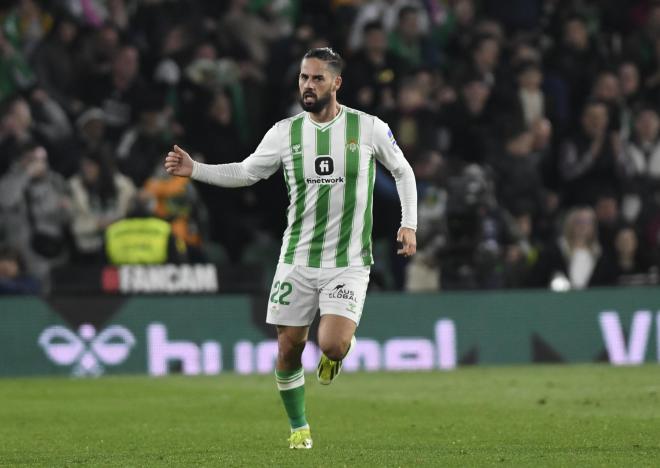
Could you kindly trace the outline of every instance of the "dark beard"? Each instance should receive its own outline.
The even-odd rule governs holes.
[[[305,104],[304,97],[300,97],[300,104],[304,111],[316,114],[322,111],[330,102],[331,98],[331,94],[329,93],[324,96],[318,98],[311,104]]]

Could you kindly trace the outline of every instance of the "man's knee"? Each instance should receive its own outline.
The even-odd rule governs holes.
[[[345,356],[348,350],[350,343],[350,339],[346,340],[338,339],[320,339],[319,345],[324,355],[330,359],[335,361],[342,360]]]
[[[286,363],[299,361],[305,346],[305,341],[299,342],[291,340],[285,339],[280,339],[278,349],[278,359],[282,362],[286,362]]]

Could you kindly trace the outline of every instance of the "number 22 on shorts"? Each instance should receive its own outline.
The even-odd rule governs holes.
[[[292,291],[292,284],[288,282],[282,282],[276,281],[273,286],[273,291],[270,297],[270,302],[273,303],[283,305],[288,305],[291,303],[289,301],[285,301]]]

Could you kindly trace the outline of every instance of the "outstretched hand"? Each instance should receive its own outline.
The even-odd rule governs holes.
[[[397,254],[402,255],[405,257],[410,257],[416,253],[416,234],[414,230],[410,228],[402,227],[397,231],[397,241],[402,244],[402,248],[397,250]]]
[[[177,145],[174,145],[172,151],[168,152],[164,165],[167,172],[172,175],[183,177],[191,177],[193,166],[193,161],[189,154]]]

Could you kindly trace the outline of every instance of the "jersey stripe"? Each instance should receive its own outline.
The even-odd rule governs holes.
[[[344,201],[339,240],[337,248],[336,261],[336,267],[342,267],[348,266],[348,252],[356,204],[356,196],[357,182],[359,173],[360,151],[359,116],[355,113],[349,111],[346,116],[345,174],[346,178],[344,189]]]
[[[331,130],[329,126],[323,130],[319,129],[316,129],[316,154],[317,156],[330,154],[330,134]]]
[[[320,267],[324,240],[326,232],[330,202],[330,194],[332,186],[328,184],[319,187],[316,206],[314,230],[309,252],[308,266],[313,267]],[[330,136],[331,130],[328,126],[325,130],[316,129],[316,150],[317,156],[330,154]]]
[[[290,142],[294,171],[294,175],[296,187],[295,196],[295,217],[292,225],[291,225],[289,242],[284,259],[284,263],[293,264],[295,253],[300,236],[303,218],[303,214],[305,209],[306,185],[304,180],[303,161],[303,147],[302,136],[303,116],[292,121],[290,129]]]
[[[364,216],[364,223],[362,235],[362,249],[361,254],[364,266],[372,264],[372,247],[371,242],[373,190],[375,175],[375,161],[373,155],[369,162],[368,182],[367,201]]]

